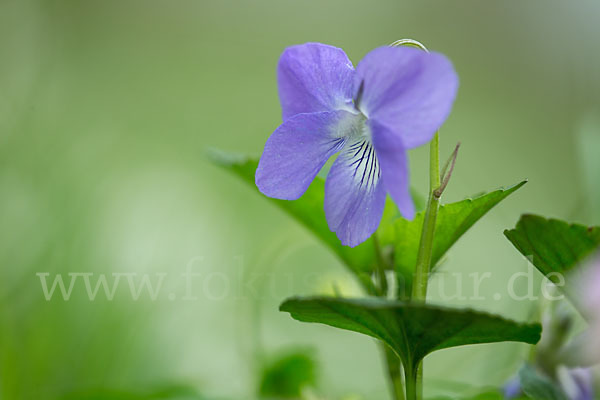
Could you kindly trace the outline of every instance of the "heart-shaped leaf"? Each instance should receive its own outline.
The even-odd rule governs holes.
[[[556,282],[557,277],[554,273],[564,274],[572,269],[600,246],[600,227],[589,227],[577,224],[572,224],[556,219],[548,219],[536,215],[526,214],[522,216],[513,230],[505,230],[504,234],[519,251],[530,260],[537,269],[552,280]]]
[[[472,199],[466,199],[461,201],[440,206],[436,223],[434,244],[432,256],[432,269],[443,256],[462,235],[490,210],[501,201],[524,185],[528,181],[523,181],[506,189],[499,189]],[[416,262],[423,223],[424,212],[419,212],[412,221],[401,219],[396,220],[395,255],[395,262],[397,271],[409,280],[412,275]]]
[[[290,298],[280,305],[280,310],[288,312],[299,321],[320,323],[347,330],[358,332],[381,340],[393,349],[401,359],[405,367],[414,369],[426,355],[434,351],[462,345],[508,341],[515,341],[536,344],[540,337],[541,329],[540,324],[523,324],[494,315],[467,309],[452,309],[415,302],[408,303],[377,298],[351,299],[325,297]]]

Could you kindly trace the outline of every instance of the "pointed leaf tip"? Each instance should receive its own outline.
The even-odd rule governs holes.
[[[471,228],[475,223],[500,202],[526,184],[528,180],[524,180],[514,185],[500,189],[472,198],[468,198],[461,201],[440,206],[436,226],[436,235],[434,241],[432,264],[433,268],[463,234]],[[398,219],[395,224],[396,230],[395,242],[396,268],[406,279],[411,279],[417,255],[423,222],[424,212],[419,212],[411,222],[405,219]]]

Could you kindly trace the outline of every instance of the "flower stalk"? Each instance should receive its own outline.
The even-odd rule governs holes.
[[[413,283],[412,300],[426,302],[429,273],[430,272],[435,232],[435,228],[439,206],[441,183],[439,164],[439,135],[437,132],[430,144],[430,180],[428,201],[425,213],[415,272],[415,278]],[[406,396],[408,400],[423,399],[423,366],[422,362],[412,374],[406,374]],[[409,383],[409,378],[413,381]]]
[[[443,181],[440,174],[439,157],[439,133],[436,132],[430,144],[430,180],[428,201],[424,219],[416,265],[411,299],[424,302],[426,301],[429,274],[431,267],[434,237],[440,198],[449,180],[453,170],[458,149],[458,145],[451,158],[444,167]],[[405,365],[405,378],[406,400],[422,399],[423,395],[422,381],[423,373],[422,362],[413,370]],[[391,44],[391,46],[412,46],[428,52],[427,48],[419,42],[411,39],[402,39]]]
[[[445,164],[440,174],[439,155],[439,133],[436,133],[430,144],[430,180],[428,201],[425,213],[415,271],[415,276],[412,293],[412,300],[426,302],[429,275],[432,265],[433,248],[438,210],[441,196],[449,181],[453,171],[460,145],[458,144],[450,157]],[[414,380],[415,391],[415,395],[414,399],[423,399],[423,365],[422,361],[414,373],[409,377]],[[409,384],[407,380],[406,387],[408,400],[409,398]]]
[[[428,280],[431,264],[436,221],[441,193],[437,190],[441,188],[441,181],[439,165],[439,135],[437,132],[430,144],[430,184],[428,201],[424,219],[416,265],[414,282],[413,284],[412,299],[418,301],[426,302]]]

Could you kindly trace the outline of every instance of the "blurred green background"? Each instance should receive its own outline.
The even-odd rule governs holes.
[[[431,299],[441,301],[436,281],[455,272],[493,271],[480,290],[489,298],[471,305],[522,320],[529,317],[534,303],[509,300],[505,285],[511,274],[528,266],[502,235],[502,229],[514,226],[521,212],[531,212],[588,223],[600,223],[600,193],[591,189],[598,181],[600,141],[600,3],[596,1],[421,1],[161,0],[46,1],[0,0],[0,399],[90,398],[93,393],[113,393],[115,399],[166,393],[183,398],[196,391],[211,399],[253,399],[264,364],[291,349],[306,348],[317,363],[314,373],[318,395],[331,400],[354,394],[370,400],[388,398],[376,344],[367,338],[318,325],[300,324],[276,308],[289,295],[329,292],[334,283],[347,295],[358,293],[351,278],[334,256],[294,221],[234,177],[208,163],[205,153],[211,147],[259,156],[267,136],[281,123],[274,68],[284,47],[313,40],[343,47],[355,64],[371,49],[410,36],[447,55],[454,63],[461,80],[457,103],[441,134],[443,156],[460,140],[463,144],[446,202],[529,178],[529,183],[488,215],[454,247],[440,274],[432,282]],[[444,350],[426,360],[427,393],[460,393],[472,386],[498,386],[513,374],[526,347],[512,343]],[[154,282],[167,273],[156,300],[143,293],[137,301],[130,296],[124,277],[112,302],[101,293],[91,302],[80,280],[67,302],[57,295],[46,302],[38,273],[49,273],[49,284],[56,273],[98,274],[146,274]],[[413,186],[423,191],[427,186],[427,149],[411,152]],[[192,296],[181,275],[188,269],[196,272]],[[444,304],[465,304],[460,298]]]

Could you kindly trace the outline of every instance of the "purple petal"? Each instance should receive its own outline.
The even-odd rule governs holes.
[[[382,47],[369,52],[357,67],[353,92],[358,93],[362,84],[362,94],[359,107],[369,118],[387,126],[402,139],[405,148],[410,149],[428,142],[446,119],[450,112],[458,87],[458,78],[450,61],[443,55],[436,53],[429,53],[415,48],[405,47]]]
[[[577,368],[575,369],[571,369],[570,372],[572,378],[577,388],[576,395],[573,399],[576,400],[594,400],[593,379],[591,370],[587,368]]]
[[[305,43],[307,44],[293,46],[286,49],[280,58],[277,70],[279,95],[282,109],[282,115],[284,121],[296,114],[338,110],[352,108],[352,97],[354,69],[352,64],[343,50],[335,47],[318,43]]]
[[[409,174],[409,170],[407,154],[401,139],[395,133],[385,126],[380,124],[375,121],[369,121],[373,139],[373,143],[380,165],[383,185],[398,207],[404,218],[413,220],[415,212],[414,204],[410,193]]]
[[[584,331],[572,338],[561,352],[561,361],[566,365],[570,366],[589,367],[600,363],[600,321],[591,320],[589,326]]]
[[[325,188],[325,214],[330,229],[335,232],[343,245],[354,247],[368,239],[376,230],[380,222],[385,204],[386,193],[380,181],[380,170],[375,151],[367,141],[361,139],[348,143],[332,166],[327,178]]]
[[[557,369],[558,382],[559,381],[562,389],[570,400],[594,400],[593,381],[592,370],[588,368],[580,368],[568,369],[562,366]]]
[[[581,276],[575,277],[578,281],[577,284],[581,287],[579,303],[588,318],[599,322],[600,320],[600,252],[590,257],[586,264],[582,269]]]
[[[267,141],[256,172],[255,179],[256,185],[262,193],[270,197],[289,200],[294,200],[300,197],[306,190],[314,178],[329,158],[342,148],[345,140],[340,131],[340,127],[350,118],[354,118],[353,114],[343,111],[296,115],[279,126]]]

